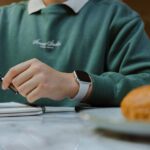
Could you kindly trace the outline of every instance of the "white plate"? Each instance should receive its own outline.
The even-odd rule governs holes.
[[[140,122],[132,122],[125,119],[122,114],[119,108],[100,108],[98,109],[94,109],[86,110],[80,113],[80,116],[82,119],[90,121],[94,126],[98,128],[112,131],[121,133],[130,134],[146,136],[150,136],[150,122],[146,123]]]

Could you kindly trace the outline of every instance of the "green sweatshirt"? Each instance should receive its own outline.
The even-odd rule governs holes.
[[[89,0],[89,2],[76,14],[68,7],[61,4],[51,5],[33,14],[29,15],[27,9],[27,2],[16,4],[14,4],[0,8],[0,74],[4,75],[10,68],[19,63],[34,58],[38,59],[59,71],[66,72],[72,72],[75,70],[82,70],[88,72],[92,79],[93,85],[93,89],[90,101],[91,105],[96,106],[119,106],[122,99],[129,91],[136,87],[147,84],[150,84],[150,42],[144,30],[144,26],[139,15],[124,4],[114,0]],[[0,90],[0,101],[2,102],[15,101],[24,103],[28,102],[24,98],[9,91],[4,91]],[[72,102],[67,98],[59,102],[48,99],[41,99],[36,102],[38,105],[74,106],[77,102]]]

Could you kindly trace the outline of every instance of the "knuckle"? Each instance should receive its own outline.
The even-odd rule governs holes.
[[[45,83],[40,83],[38,89],[36,90],[40,91],[47,88],[47,84]]]
[[[34,71],[35,73],[40,71],[42,69],[37,65],[36,65],[32,66],[33,73]]]
[[[41,72],[39,75],[40,80],[45,81],[46,81],[46,74],[45,76],[44,72]]]
[[[31,61],[33,62],[31,63],[35,63],[39,61],[37,58],[33,58]]]

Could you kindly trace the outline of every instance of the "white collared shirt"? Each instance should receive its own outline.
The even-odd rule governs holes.
[[[66,5],[69,7],[76,13],[78,13],[83,6],[89,1],[87,0],[68,0],[62,3]],[[40,10],[47,7],[45,5],[43,1],[44,0],[30,0],[28,6],[28,13],[31,14]]]

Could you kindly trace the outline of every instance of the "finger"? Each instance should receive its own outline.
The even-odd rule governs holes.
[[[28,69],[21,73],[16,77],[12,80],[13,85],[17,88],[18,87],[20,86],[27,81],[32,78],[33,74],[32,70],[28,68]]]
[[[38,83],[39,85],[38,81],[39,82],[35,77],[33,78],[32,78],[24,83],[20,86],[17,88],[18,92],[23,96],[25,97],[30,93],[37,87],[38,87]]]
[[[27,95],[27,99],[29,103],[32,103],[41,98],[42,98],[42,93],[39,87],[36,88]]]
[[[11,68],[4,77],[3,80],[2,87],[3,89],[7,89],[11,83],[13,78],[16,77],[16,76],[24,71],[29,68],[33,60],[29,60],[29,61],[24,62],[17,65]]]

